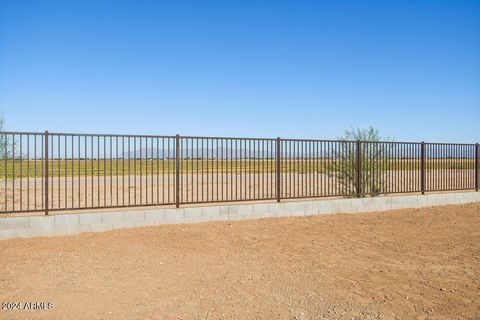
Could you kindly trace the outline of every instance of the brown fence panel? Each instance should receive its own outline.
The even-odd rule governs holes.
[[[475,176],[476,172],[475,165],[475,154],[476,148],[474,144],[458,144],[436,143],[425,143],[426,150],[425,154],[426,160],[425,177],[426,191],[445,191],[460,190],[475,189]]]
[[[57,133],[48,133],[48,172],[49,210],[69,210],[91,208],[103,208],[175,204],[175,137],[169,136],[109,135],[69,134]]]
[[[45,211],[45,206],[44,197],[45,193],[44,186],[45,167],[44,150],[44,135],[40,133],[14,132],[0,133],[0,212]]]
[[[361,166],[362,176],[361,180],[362,188],[362,194],[369,195],[374,195],[396,193],[400,193],[421,192],[421,143],[397,142],[361,142]]]
[[[69,210],[79,209],[171,205],[202,203],[322,197],[350,197],[373,196],[382,194],[461,190],[478,190],[479,177],[478,144],[421,143],[413,142],[380,142],[324,140],[216,137],[128,135],[56,133],[2,132],[0,136],[0,213],[15,212]]]
[[[280,166],[281,198],[285,199],[298,198],[320,197],[352,195],[356,195],[356,188],[355,186],[356,142],[348,141],[314,140],[292,139],[281,139],[281,162]]]
[[[275,169],[275,156],[276,152],[274,139],[256,139],[209,137],[187,137],[181,136],[179,146],[179,172],[180,186],[179,191],[180,203],[228,202],[235,201],[262,200],[275,199],[275,188],[276,184]]]

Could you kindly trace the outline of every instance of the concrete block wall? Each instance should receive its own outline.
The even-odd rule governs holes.
[[[480,202],[480,192],[458,192],[454,193],[419,195],[386,196],[371,198],[322,199],[296,201],[288,201],[277,203],[253,203],[217,205],[197,207],[175,208],[159,208],[144,210],[138,210],[111,212],[79,213],[61,214],[48,216],[16,217],[0,217],[0,239],[6,239],[22,237],[57,236],[74,235],[86,232],[98,232],[116,229],[159,225],[167,224],[195,223],[213,221],[230,221],[269,217],[303,216],[321,214],[369,212],[397,209],[475,202]]]

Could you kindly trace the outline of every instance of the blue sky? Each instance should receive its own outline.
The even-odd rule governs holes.
[[[7,1],[0,2],[0,108],[5,114],[8,130],[113,133],[164,134],[314,138],[335,138],[350,126],[376,126],[385,135],[400,140],[418,141],[480,142],[480,1],[168,1]]]

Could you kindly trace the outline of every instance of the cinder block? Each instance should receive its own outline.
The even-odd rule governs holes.
[[[73,214],[69,215],[55,215],[54,217],[55,225],[78,225],[79,223],[79,221],[78,214]]]
[[[480,201],[479,192],[466,192],[461,194],[463,196],[464,202],[465,203],[476,202]]]
[[[434,205],[445,205],[449,204],[448,197],[449,199],[450,194],[435,194],[434,197],[435,195],[433,202],[434,200]]]
[[[429,205],[429,203],[431,200],[431,195],[425,194],[426,195],[418,194],[417,197],[418,197],[418,201],[420,204],[420,206],[424,206]],[[397,198],[399,197],[392,197],[392,205],[396,204],[395,203],[394,200],[396,201],[400,201]]]
[[[188,224],[192,223],[193,219],[192,217],[176,216],[174,219],[174,224]],[[197,218],[202,218],[200,217],[199,217]]]
[[[465,194],[463,193],[448,193],[450,194],[446,194],[446,199],[447,203],[452,204],[461,204],[466,202],[465,199]]]
[[[87,224],[83,224],[85,225],[67,225],[66,228],[67,228],[66,233],[69,235],[74,235],[86,232],[90,232],[91,230],[91,225]]]
[[[446,194],[436,194],[434,198],[434,204],[432,205],[445,205],[449,204],[448,197],[448,195]]]
[[[299,206],[300,210],[305,211],[305,212],[311,209],[312,209],[313,206],[311,201],[306,201],[299,203]]]
[[[219,207],[220,209],[220,213],[219,211],[220,216],[226,216],[228,220],[228,216],[229,210],[228,206],[221,206]]]
[[[174,209],[166,208],[165,211],[165,221],[168,221],[168,225],[169,224],[177,223],[175,221],[183,217],[184,213],[184,209],[182,208]]]
[[[391,209],[391,204],[388,200],[388,199],[381,197],[383,198],[374,198],[378,201],[377,203],[377,207],[379,211],[386,211]]]
[[[200,217],[202,216],[202,208],[200,207],[193,207],[191,208],[184,208],[184,210],[183,214],[185,218]]]
[[[98,232],[109,231],[113,229],[113,224],[111,223],[95,223],[97,224],[93,224],[89,227],[91,227],[91,232]]]
[[[214,217],[210,217],[211,219],[211,221],[228,221],[228,214],[226,215],[221,215]]]
[[[253,205],[253,212],[255,216],[263,217],[264,216],[268,216],[269,210],[269,205],[267,204],[257,204]]]
[[[420,198],[418,198],[422,196],[412,195],[408,195],[410,196],[392,196],[391,199],[390,203],[391,205],[391,209],[398,209],[415,208],[427,205],[429,205],[427,200],[430,200],[427,198],[423,198],[425,199]]]
[[[233,215],[237,215],[238,213],[238,206],[236,205],[230,205],[232,206],[228,206],[228,214],[229,216]]]
[[[16,231],[13,229],[9,229],[11,230],[0,230],[0,240],[11,239],[16,237]]]
[[[277,213],[277,212],[282,211],[282,212],[284,211],[284,207],[283,203],[279,202],[281,203],[276,203],[268,204],[268,211],[274,215],[278,214]]]
[[[378,197],[369,197],[371,198],[352,199],[350,203],[354,203],[358,202],[358,205],[353,209],[357,209],[355,210],[348,210],[346,211],[350,213],[355,212],[367,212],[380,211],[387,210],[391,206],[389,201],[387,199]],[[348,207],[346,204],[346,208],[348,209]]]
[[[130,211],[128,212],[124,212],[124,220],[125,222],[129,222],[140,221],[145,220],[145,212],[143,211]]]
[[[290,216],[294,217],[295,216],[305,216],[306,214],[304,210],[298,210],[293,212],[292,213],[291,211]]]
[[[18,237],[25,238],[36,237],[40,237],[42,234],[42,229],[40,228],[23,228],[19,229],[16,229],[16,236]]]
[[[122,212],[104,212],[106,213],[102,213],[102,223],[112,223],[123,222],[124,220],[124,213]]]
[[[62,225],[56,226],[57,225],[53,225],[51,226],[47,226],[42,228],[42,236],[62,236],[67,234],[66,229],[67,231],[67,229],[66,225]]]
[[[310,209],[305,211],[305,215],[308,216],[314,215],[318,215],[318,209],[314,208],[312,208]]]
[[[158,210],[146,211],[145,212],[145,220],[151,220],[157,222],[163,222],[165,219],[165,210],[161,209]]]
[[[418,208],[424,206],[421,199],[421,195],[418,195],[414,196],[410,196],[410,198],[408,199],[406,199],[407,204],[406,205],[407,208]]]
[[[237,214],[239,215],[243,215],[247,217],[247,218],[252,216],[253,214],[253,206],[251,205],[238,205],[237,208]]]
[[[471,197],[474,201],[480,201],[480,191],[474,191],[476,192],[471,192],[469,193]]]
[[[341,213],[346,213],[357,212],[358,208],[363,208],[367,207],[370,199],[368,198],[344,198],[340,199],[335,199],[334,202],[335,205]],[[355,204],[356,201],[358,201],[358,204]]]
[[[79,214],[79,224],[82,225],[87,225],[101,223],[102,221],[102,214],[100,213],[91,213],[89,214]]]
[[[6,217],[4,218],[0,218],[0,230],[7,230],[21,228],[26,228],[30,227],[30,222],[29,217]]]
[[[285,211],[294,212],[300,210],[299,204],[296,202],[288,202],[283,204],[283,207]]]
[[[391,204],[390,203],[391,207],[392,210],[401,209],[405,208],[405,203],[396,199],[392,199]]]
[[[452,193],[448,193],[441,195],[444,197],[440,197],[440,202],[444,202],[441,204],[444,205],[451,203],[449,201],[449,197],[451,194]],[[453,196],[452,198],[454,198]],[[454,201],[453,199],[452,201]]]
[[[247,218],[263,218],[275,216],[275,213],[272,213],[268,211],[268,205],[266,210],[262,210],[261,208],[254,208],[254,210],[253,215],[249,217],[247,215]]]
[[[352,203],[357,202],[360,204],[357,207],[356,205],[357,212],[370,212],[375,211],[377,210],[376,199],[370,198],[360,198],[356,199],[352,199],[351,201]]]
[[[345,204],[342,199],[336,199],[332,200],[328,200],[328,206],[331,214],[332,213],[344,213],[345,211],[344,204]],[[351,205],[355,208],[363,208],[362,203],[362,202],[358,201],[360,202],[354,203]]]
[[[317,213],[320,214],[331,214],[332,212],[332,208],[330,204],[330,201],[322,201],[317,210]]]
[[[37,228],[39,228],[50,227],[55,225],[54,216],[33,216],[35,217],[30,217],[30,227]]]
[[[269,209],[272,214],[272,216],[279,217],[287,217],[291,214],[289,210],[285,209],[285,208],[284,204],[280,203],[275,203],[277,204],[273,204],[269,205]]]
[[[363,198],[349,198],[347,199],[343,199],[344,203],[345,204],[336,206],[344,210],[340,211],[340,212],[351,213],[364,212],[368,212],[369,210],[368,204],[370,204]]]
[[[164,224],[175,224],[177,219],[175,213],[172,211],[170,211],[165,213],[164,222]]]
[[[431,205],[434,206],[442,206],[448,204],[449,204],[447,196],[447,194],[432,194],[427,196]]]
[[[456,203],[466,203],[471,202],[471,193],[456,193],[454,194]]]
[[[231,221],[246,220],[246,216],[243,214],[239,214],[231,215],[229,214],[228,220]]]
[[[204,216],[200,217],[192,217],[190,223],[199,223],[208,222],[212,221],[212,218],[207,216]]]
[[[467,202],[480,202],[480,192],[467,192],[463,194],[466,203]]]
[[[453,194],[451,195],[446,196],[444,200],[442,201],[446,202],[443,204],[461,204],[465,202],[463,197],[458,195]]]
[[[220,216],[220,207],[218,206],[214,206],[210,207],[202,207],[202,216],[205,217],[216,217]]]
[[[174,214],[180,215],[184,215],[184,208],[175,208],[170,210],[172,210],[176,213]]]

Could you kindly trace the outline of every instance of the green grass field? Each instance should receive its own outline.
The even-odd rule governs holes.
[[[175,160],[101,160],[86,160],[49,160],[49,176],[65,176],[69,177],[84,176],[125,175],[154,174],[175,174]],[[226,173],[250,173],[275,172],[276,168],[275,160],[210,160],[193,160],[180,160],[181,173],[221,172]],[[45,161],[39,160],[0,160],[0,178],[42,177]],[[316,173],[326,173],[333,170],[332,162],[322,159],[316,160],[282,160],[281,167],[281,172]],[[362,170],[370,170],[374,167],[378,167],[382,170],[416,170],[420,168],[420,160],[400,160],[388,159],[381,161],[364,161]],[[453,161],[448,159],[427,160],[426,170],[447,169],[474,169],[474,159],[457,159]],[[337,161],[337,167],[347,167],[354,163],[347,161]]]

